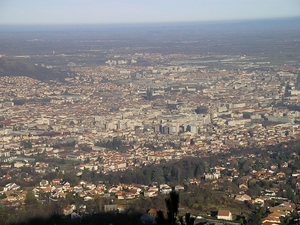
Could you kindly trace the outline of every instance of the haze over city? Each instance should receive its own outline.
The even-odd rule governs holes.
[[[204,0],[112,0],[54,0],[49,1],[31,0],[2,0],[0,3],[0,24],[92,24],[133,23],[183,22],[194,22],[236,20],[286,18],[300,16],[300,2],[297,0]]]

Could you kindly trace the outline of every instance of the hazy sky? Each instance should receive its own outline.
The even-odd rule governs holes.
[[[300,0],[0,0],[0,24],[74,24],[99,23],[103,24],[112,23],[138,23],[161,22],[199,21],[237,20],[271,18],[283,18],[300,16]]]

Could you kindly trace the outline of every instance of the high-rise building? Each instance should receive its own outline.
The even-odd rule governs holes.
[[[295,86],[297,90],[300,90],[300,73],[298,73],[296,82]]]
[[[153,91],[149,85],[146,90],[146,99],[148,100],[152,100],[153,98]]]

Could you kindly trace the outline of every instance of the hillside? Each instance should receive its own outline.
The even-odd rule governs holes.
[[[50,69],[32,64],[24,61],[20,59],[15,59],[3,57],[1,58],[0,59],[0,76],[25,76],[36,79],[46,82],[51,80],[55,80],[64,81],[64,79],[67,75],[63,73]]]

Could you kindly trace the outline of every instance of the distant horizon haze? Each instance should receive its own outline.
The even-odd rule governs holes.
[[[274,19],[300,17],[300,0],[198,0],[142,0],[112,0],[108,1],[100,0],[53,0],[49,1],[31,0],[2,0],[0,3],[0,25],[68,25],[77,24],[81,25],[88,24],[128,24],[161,23],[188,22],[206,22],[229,21],[251,20],[262,19]]]
[[[193,28],[203,30],[213,30],[242,29],[261,29],[265,30],[272,29],[300,29],[300,16],[298,17],[287,18],[265,19],[237,20],[204,21],[196,22],[168,22],[146,23],[132,23],[98,24],[39,24],[15,24],[11,25],[7,24],[0,24],[0,32],[11,32],[9,31],[23,32],[50,31],[90,31],[113,30],[118,30],[118,31],[134,29],[159,30],[163,30],[174,29],[178,30],[185,29],[191,29]]]

